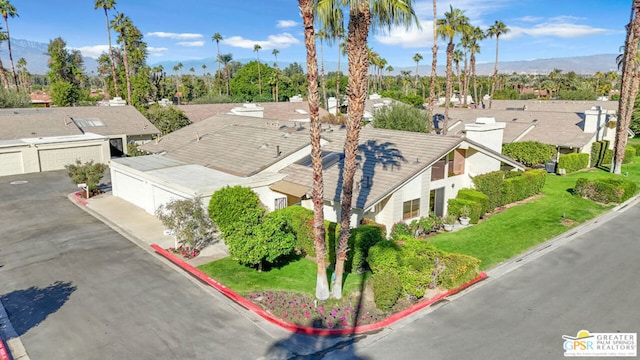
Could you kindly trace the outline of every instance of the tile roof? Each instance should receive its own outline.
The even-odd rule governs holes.
[[[299,121],[308,119],[309,106],[306,100],[301,102],[272,102],[258,103],[257,105],[264,108],[263,117],[265,119]],[[183,111],[188,118],[194,123],[201,121],[210,117],[218,115],[229,114],[232,109],[243,106],[243,103],[221,103],[218,104],[179,105],[178,108]],[[320,107],[320,116],[321,118],[329,113]]]
[[[81,134],[85,132],[107,136],[124,134],[131,135],[148,135],[161,133],[145,117],[132,106],[111,107],[90,106],[92,107],[32,108],[10,109],[0,109],[0,139],[11,139],[73,135]],[[74,125],[74,119],[78,121]]]

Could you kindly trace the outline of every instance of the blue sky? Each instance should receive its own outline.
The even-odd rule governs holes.
[[[170,60],[180,61],[215,57],[217,47],[210,37],[218,31],[225,39],[220,43],[221,53],[232,53],[234,60],[255,58],[254,44],[261,45],[260,60],[274,62],[273,49],[279,49],[278,61],[305,63],[304,40],[297,0],[238,0],[234,1],[212,0],[183,0],[179,1],[157,0],[119,0],[115,9],[127,15],[143,33],[150,50],[149,64]],[[525,60],[545,58],[617,53],[624,42],[624,26],[629,20],[631,0],[471,0],[443,1],[437,3],[439,17],[452,6],[465,11],[472,24],[485,29],[496,20],[501,20],[511,29],[510,33],[501,36],[499,45],[500,61]],[[62,0],[53,7],[51,1],[37,0],[22,1],[12,0],[19,13],[19,18],[10,19],[11,37],[48,43],[50,39],[61,36],[70,47],[79,49],[87,56],[96,57],[108,47],[103,11],[94,9],[92,0]],[[412,59],[417,52],[424,56],[421,66],[430,62],[432,41],[432,0],[414,2],[422,29],[394,29],[389,32],[377,32],[369,37],[369,46],[395,67],[416,66]],[[493,62],[495,55],[495,38],[482,41],[478,62]],[[324,44],[324,57],[326,61],[336,61],[337,49]],[[440,44],[440,61],[444,61],[445,44]],[[115,44],[115,33],[112,37]]]

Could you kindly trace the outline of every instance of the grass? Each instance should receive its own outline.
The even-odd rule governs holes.
[[[470,255],[481,260],[481,269],[486,270],[527,250],[601,214],[612,207],[600,204],[572,195],[570,191],[578,178],[583,177],[591,179],[621,176],[612,174],[604,169],[592,169],[564,176],[549,175],[543,190],[543,196],[527,203],[512,207],[501,213],[492,216],[478,225],[453,233],[444,233],[432,238],[431,242],[438,248],[445,251]],[[628,178],[640,186],[640,157],[636,157],[633,164],[623,165],[622,174],[629,173]],[[563,223],[563,219],[572,220],[571,224]]]
[[[268,291],[285,291],[310,294],[315,296],[315,290],[317,266],[315,262],[304,258],[291,262],[279,268],[275,268],[268,271],[259,272],[254,268],[241,265],[230,257],[228,257],[197,267],[202,271],[231,289],[243,296],[253,292]],[[369,273],[359,274],[346,273],[343,288],[343,293],[348,294],[354,291],[359,291],[362,283],[368,278]],[[328,278],[330,282],[332,273],[328,270]]]

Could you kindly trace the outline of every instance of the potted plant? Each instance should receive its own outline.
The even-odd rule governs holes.
[[[459,218],[460,224],[464,226],[468,226],[470,222],[470,216],[469,218],[470,213],[470,209],[465,205],[460,209]]]
[[[447,214],[443,219],[443,227],[445,231],[452,231],[454,227],[454,223],[456,222],[456,216],[452,214]]]

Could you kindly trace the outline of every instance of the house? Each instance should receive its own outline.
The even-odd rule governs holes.
[[[107,163],[112,156],[121,156],[127,152],[125,144],[132,143],[143,143],[160,133],[144,116],[131,106],[124,107],[85,107],[4,109],[0,110],[0,175],[7,175],[64,169],[65,165],[73,163],[77,160]]]
[[[216,190],[225,186],[241,185],[253,188],[269,211],[295,204],[313,208],[310,198],[312,183],[309,131],[305,123],[275,120],[267,120],[235,115],[218,115],[183,128],[140,147],[154,154],[145,157],[116,159],[112,160],[111,171],[113,194],[141,207],[151,213],[168,200],[201,196],[206,203]],[[456,196],[459,189],[472,186],[471,176],[501,169],[525,169],[522,165],[500,154],[503,125],[488,122],[467,125],[467,137],[460,138],[382,129],[365,128],[361,131],[359,158],[354,193],[352,225],[356,225],[364,218],[372,219],[387,226],[388,231],[395,222],[426,216],[431,212],[440,215],[446,214],[447,200]],[[332,221],[339,221],[341,182],[344,159],[343,149],[346,132],[344,127],[325,124],[323,128],[322,137],[324,171],[325,217]]]

